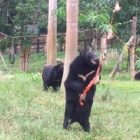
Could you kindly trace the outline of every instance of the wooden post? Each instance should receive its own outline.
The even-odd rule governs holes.
[[[57,0],[49,0],[48,19],[48,32],[46,40],[46,44],[47,56],[47,65],[54,65],[56,64],[57,50],[57,45],[56,47],[57,39],[57,15],[52,13],[57,9]]]
[[[39,34],[38,33],[37,44],[37,53],[39,53],[40,42],[39,38]]]
[[[88,42],[84,41],[84,50],[88,49],[87,48],[87,43]]]
[[[66,31],[66,45],[65,52],[64,71],[62,80],[61,84],[61,88],[64,93],[65,93],[64,82],[66,79],[68,75],[69,71],[69,67],[71,63],[77,55],[78,45],[78,18],[79,4],[79,0],[66,0],[66,10],[67,14],[66,23],[67,24]]]
[[[134,36],[134,41],[132,47],[130,49],[130,70],[131,80],[134,80],[135,68],[135,52],[136,38],[136,33],[137,21],[137,17],[134,16],[133,18],[132,25],[132,36]]]
[[[113,69],[113,70],[109,76],[109,80],[113,78],[115,75],[118,69],[121,62],[122,62],[123,56],[123,51],[122,51],[115,66]]]
[[[5,68],[5,70],[8,70],[8,68],[3,57],[1,51],[0,53],[0,57]]]
[[[101,51],[103,55],[104,52],[107,48],[107,37],[105,33],[103,36],[102,34],[101,41]]]
[[[122,62],[123,56],[123,49],[122,51],[115,66],[109,77],[109,80],[114,77],[118,69],[121,62]],[[126,44],[128,47],[132,46],[132,45],[134,41],[134,36],[131,36],[129,40]]]

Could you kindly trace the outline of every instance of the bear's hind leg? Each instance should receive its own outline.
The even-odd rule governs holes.
[[[75,122],[75,106],[74,102],[67,102],[66,104],[65,111],[65,115],[64,119],[63,126],[64,129],[68,129],[70,125],[71,124]]]
[[[85,132],[90,132],[90,125],[89,120],[84,121],[86,120],[80,122],[79,120],[79,122]]]
[[[85,106],[80,107],[82,106],[78,107],[77,112],[77,116],[79,124],[80,124],[85,132],[89,132],[90,130],[89,115],[90,117],[91,107],[90,106],[84,105]]]
[[[53,86],[53,90],[56,92],[57,92],[59,88],[57,86]]]
[[[47,91],[48,87],[47,88],[47,83],[46,85],[44,81],[43,83],[43,91]]]

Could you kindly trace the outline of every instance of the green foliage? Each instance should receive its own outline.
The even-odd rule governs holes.
[[[37,6],[39,6],[39,2],[35,0],[29,0],[25,2],[23,2],[22,0],[20,1],[19,2],[15,7],[15,10],[17,14],[16,15],[14,18],[15,23],[16,21],[16,26],[26,26],[30,23],[28,22],[36,22],[35,20],[35,16],[36,18],[38,11],[39,13]]]
[[[140,13],[140,1],[138,0],[120,0],[119,3],[121,7],[121,10],[117,13],[115,13],[114,24],[116,23],[120,23],[127,22],[133,19],[133,16],[137,16],[138,20],[137,27],[137,36],[139,33],[140,27],[139,29],[140,19],[139,17]],[[132,23],[130,22],[128,23],[118,25],[118,28],[117,26],[119,37],[123,40],[128,41],[129,37],[130,39],[131,33]]]
[[[136,48],[136,52],[140,53],[140,48]]]
[[[87,22],[90,23],[91,26],[95,25],[95,27],[104,32],[108,31],[110,24],[109,26],[110,18],[108,14],[106,9],[102,9],[102,10],[97,12],[91,11],[88,13],[87,18]]]
[[[8,35],[15,36],[31,36],[36,35],[35,33],[37,33],[39,29],[45,26],[46,28],[47,20],[47,15],[48,4],[46,0],[30,0],[26,1],[22,0],[16,0],[13,2],[12,3],[6,0],[3,0],[3,6],[1,9],[1,15],[2,19],[0,23],[0,30],[6,34]],[[29,40],[25,43],[24,41],[24,45],[25,47],[30,46],[31,42],[30,43],[29,44]],[[12,22],[7,24],[4,24],[8,22],[6,12],[8,13],[8,19],[12,20]],[[33,25],[33,29],[28,30],[28,25]],[[35,25],[37,25],[37,31],[35,32]],[[31,39],[30,40],[31,41]]]
[[[41,23],[41,21],[42,21],[39,15],[41,15],[43,11],[44,7],[42,9],[42,6],[41,1],[35,0],[29,0],[23,3],[23,1],[19,2],[16,6],[15,9],[17,14],[16,15],[14,18],[15,23],[16,21],[16,26],[19,27],[21,27],[20,31],[17,32],[17,35],[22,36],[31,36],[35,35],[35,29],[34,27],[36,26],[33,26],[33,29],[32,30],[28,30],[28,26],[29,24],[33,25],[36,25],[38,23],[39,26],[39,18]],[[24,37],[26,38],[21,38],[21,40],[23,48],[26,48],[31,47],[32,42],[32,38],[27,37],[29,38]],[[43,3],[46,4],[43,2],[46,2],[42,0]],[[46,5],[47,6],[47,2]],[[47,9],[47,7],[45,8]]]
[[[26,38],[21,38],[22,46],[24,49],[28,48],[32,46],[32,38],[28,38],[24,37]]]
[[[57,28],[58,32],[66,32],[66,1],[62,0],[60,0],[59,2],[58,0],[58,4],[57,8],[58,6],[57,10],[55,10],[53,14],[56,14],[57,16]]]
[[[139,57],[136,61],[136,68],[139,69],[140,69],[140,61]],[[140,54],[140,48],[137,47],[136,50],[136,55],[139,54]]]
[[[93,2],[89,0],[90,1],[83,1],[79,3],[79,11],[80,11],[78,16],[79,26],[79,27],[84,28],[82,27],[87,28],[85,27],[89,28],[90,27],[95,28],[99,28],[97,29],[104,31],[102,32],[107,31],[107,30],[106,26],[109,25],[110,17],[108,12],[110,11],[108,7],[106,7],[103,3],[103,7],[102,4],[100,5],[98,5],[98,9],[96,10],[94,10],[94,8],[97,9],[94,7],[96,7]],[[54,13],[58,15],[58,23],[58,27],[60,27],[59,22],[60,22],[59,20],[64,21],[66,20],[64,20],[66,17],[66,1],[62,0],[57,4],[59,5],[57,10],[55,11],[56,12]],[[64,22],[63,24],[65,24]],[[62,24],[61,25],[62,27]]]
[[[114,14],[114,17],[111,16],[113,16],[113,9],[115,6],[116,0],[96,0],[93,2],[92,0],[88,0],[86,1],[80,1],[79,4],[79,18],[78,16],[79,22],[79,28],[86,29],[86,28],[90,29],[89,28],[95,29],[94,28],[98,29],[99,32],[103,33],[108,31],[110,27],[110,22],[112,18],[113,18],[113,22],[112,28],[115,33],[123,40],[127,42],[131,35],[130,28],[131,30],[131,22],[128,23],[126,22],[133,18],[133,14],[134,16],[137,12],[137,17],[139,14],[139,1],[135,0],[133,2],[125,0],[118,1],[121,7],[121,10],[118,12]],[[58,2],[58,9],[56,10],[58,14],[58,29],[61,29],[66,27],[65,24],[66,21],[64,20],[66,17],[66,1],[62,0]],[[139,17],[138,19],[138,25],[139,23]]]
[[[65,37],[63,35],[59,35],[58,38],[58,42],[61,46],[62,45],[65,43]]]
[[[78,20],[80,24],[82,24],[86,23],[87,19],[87,16],[85,14],[81,13],[79,13]]]
[[[66,7],[63,6],[54,11],[54,14],[57,14],[58,18],[61,17],[61,18],[65,18],[66,16]]]
[[[10,38],[5,38],[7,39],[0,39],[0,51],[4,51],[11,46],[11,43]]]
[[[137,69],[140,69],[140,59],[138,60],[136,60],[136,65]]]

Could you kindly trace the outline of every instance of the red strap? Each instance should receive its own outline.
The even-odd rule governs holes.
[[[100,70],[102,61],[101,60],[98,68],[96,72],[96,76],[92,79],[83,92],[80,96],[80,100],[79,101],[81,106],[85,104],[81,101],[84,99],[85,99],[87,93],[91,87],[95,82],[97,78],[99,75]]]

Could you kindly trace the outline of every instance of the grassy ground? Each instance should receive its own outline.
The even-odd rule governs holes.
[[[64,114],[65,99],[61,91],[54,93],[51,88],[48,92],[42,92],[42,84],[41,75],[37,72],[41,72],[43,68],[45,63],[45,59],[44,54],[40,54],[36,55],[34,54],[31,58],[31,63],[29,72],[27,73],[20,72],[18,68],[18,55],[17,57],[15,65],[11,67],[6,58],[6,61],[10,69],[8,72],[4,72],[4,74],[11,74],[15,77],[11,79],[4,77],[6,76],[0,78],[0,140],[66,140],[140,140],[140,83],[137,81],[129,81],[130,77],[128,73],[123,74],[118,73],[113,80],[108,81],[109,72],[113,68],[115,61],[111,61],[112,65],[108,61],[106,66],[103,66],[103,73],[101,83],[97,86],[97,90],[92,111],[90,118],[91,128],[91,133],[84,133],[80,125],[76,123],[72,125],[68,131],[62,129],[62,125]],[[63,53],[57,56],[63,58]],[[3,69],[3,67],[0,62],[0,68]]]

